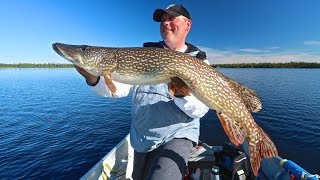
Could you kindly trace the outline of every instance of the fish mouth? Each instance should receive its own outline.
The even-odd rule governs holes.
[[[100,74],[92,69],[93,68],[88,67],[85,65],[81,63],[82,62],[78,60],[78,52],[75,50],[81,46],[75,45],[71,45],[60,43],[55,43],[51,45],[53,46],[52,47],[56,53],[63,57],[65,59],[77,66],[82,68],[88,72],[89,73],[96,76],[100,76]]]
[[[75,64],[76,64],[80,63],[76,60],[74,58],[72,55],[74,55],[73,48],[74,50],[74,46],[73,45],[69,45],[60,43],[54,43],[53,45],[52,43],[52,48],[53,48],[55,52],[67,60]]]
[[[60,56],[65,57],[66,53],[64,53],[65,50],[68,45],[60,43],[56,43],[52,44],[52,47],[56,53],[58,53]]]
[[[61,43],[55,43],[51,45],[53,46],[52,47],[56,53],[57,53],[61,56],[64,56],[60,49],[57,47],[60,46]]]

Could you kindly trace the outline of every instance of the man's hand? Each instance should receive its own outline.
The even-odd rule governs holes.
[[[78,66],[74,65],[75,69],[86,79],[86,81],[92,84],[93,84],[97,83],[98,79],[98,76],[95,76],[89,73],[82,68]]]

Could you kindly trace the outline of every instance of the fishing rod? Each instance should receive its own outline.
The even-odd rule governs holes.
[[[291,174],[296,178],[298,179],[299,178],[302,180],[319,180],[320,178],[320,176],[319,175],[315,175],[311,174],[301,167],[292,161],[290,160],[280,158],[282,157],[277,156],[277,158],[280,162],[280,166],[290,173]]]

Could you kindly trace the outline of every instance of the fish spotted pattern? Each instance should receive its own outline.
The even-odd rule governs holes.
[[[267,158],[276,157],[278,154],[276,147],[269,137],[253,119],[251,112],[258,112],[261,108],[261,103],[255,92],[250,89],[223,75],[210,66],[196,58],[183,53],[172,51],[167,49],[153,48],[111,48],[81,45],[71,45],[55,43],[52,48],[60,55],[71,62],[83,68],[92,74],[104,76],[107,85],[113,94],[117,91],[112,80],[127,84],[138,85],[169,83],[169,92],[173,96],[175,89],[185,89],[185,96],[191,93],[210,108],[216,111],[219,119],[225,131],[231,142],[237,146],[243,143],[244,139],[247,139],[249,146],[249,153],[251,166],[254,174],[257,175],[260,167],[261,158]]]

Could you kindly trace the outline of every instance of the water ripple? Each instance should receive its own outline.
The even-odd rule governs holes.
[[[130,123],[131,97],[119,99],[106,99],[93,94],[86,85],[82,77],[73,69],[8,69],[0,71],[0,97],[1,101],[0,112],[0,175],[1,179],[5,178],[14,179],[20,178],[25,179],[77,179],[85,173],[97,162],[129,132]],[[262,111],[254,115],[255,119],[274,141],[279,149],[280,154],[297,161],[305,168],[318,173],[320,165],[315,162],[314,157],[319,157],[320,147],[320,119],[318,115],[320,107],[320,70],[290,69],[218,69],[223,73],[230,77],[255,90],[261,99],[263,106]],[[224,142],[227,138],[214,112],[210,111],[201,121],[201,139],[209,143],[219,144]]]

